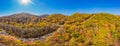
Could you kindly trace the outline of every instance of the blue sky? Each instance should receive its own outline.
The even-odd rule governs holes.
[[[2,16],[16,13],[25,12],[36,14],[40,15],[43,14],[50,14],[59,13],[63,14],[68,15],[78,12],[83,13],[96,13],[103,12],[115,14],[120,14],[120,0],[30,0],[33,2],[26,5],[21,4],[19,0],[0,0],[0,15]]]

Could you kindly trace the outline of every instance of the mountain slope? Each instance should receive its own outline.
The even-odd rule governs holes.
[[[64,43],[64,46],[70,46],[68,45],[75,46],[112,46],[110,45],[115,46],[119,46],[120,44],[119,45],[120,41],[120,35],[119,35],[120,33],[119,26],[120,28],[119,23],[120,21],[118,17],[114,15],[105,13],[100,13],[96,14],[91,14],[89,18],[84,20],[85,21],[80,22],[80,20],[74,22],[74,24],[71,23],[70,25],[69,23],[64,25],[61,29],[56,32],[55,33],[55,34],[46,40],[51,41],[56,45],[56,44],[63,45]],[[78,17],[76,16],[81,16],[80,14],[78,15],[75,16]],[[73,19],[72,19],[73,21],[75,20]]]

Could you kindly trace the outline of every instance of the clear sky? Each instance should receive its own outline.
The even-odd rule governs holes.
[[[30,0],[32,1],[26,4],[22,4],[21,1],[22,0],[0,0],[0,15],[3,15],[1,16],[15,13],[25,12],[37,14],[41,15],[42,14],[50,14],[59,13],[63,14],[68,15],[72,14],[76,12],[85,13],[94,13],[105,12],[115,14],[120,14],[120,0]]]

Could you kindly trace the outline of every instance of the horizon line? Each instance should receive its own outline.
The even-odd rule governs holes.
[[[116,15],[120,15],[120,14],[117,14],[105,12],[101,12],[91,13],[79,12],[75,12],[70,14],[58,13],[50,13],[52,14],[47,13],[45,13],[49,15],[54,14],[60,14],[67,15],[67,16],[71,15],[75,13],[87,14],[91,14],[102,13],[106,13]],[[0,15],[0,17],[3,16],[7,16],[11,15],[16,14],[26,13],[35,15],[39,16],[44,15],[46,14],[41,14],[30,12],[18,12],[14,13],[10,13],[5,15],[6,14]]]

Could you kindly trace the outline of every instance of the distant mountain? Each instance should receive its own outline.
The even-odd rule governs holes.
[[[44,14],[42,15],[41,15],[38,17],[43,18],[49,16],[48,14]]]
[[[14,15],[0,17],[0,22],[5,21],[11,21],[19,23],[23,23],[36,22],[40,21],[41,19],[49,15],[46,15],[48,14],[38,16],[36,15],[31,14],[27,13],[19,13],[17,14],[12,14]]]

